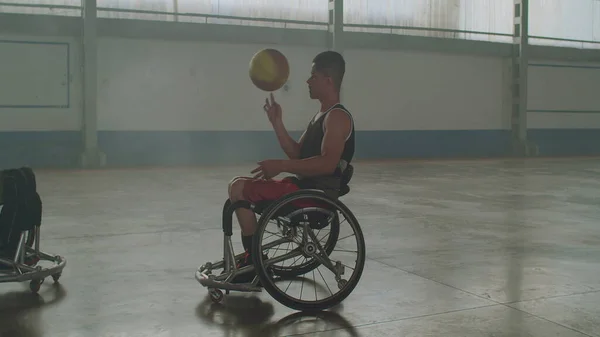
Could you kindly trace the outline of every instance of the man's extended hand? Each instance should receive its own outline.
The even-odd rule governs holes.
[[[250,172],[254,174],[254,178],[263,179],[270,179],[274,177],[283,172],[283,160],[265,160],[257,163],[259,166]]]
[[[276,102],[272,93],[271,92],[270,97],[271,101],[269,103],[269,98],[265,99],[265,104],[263,108],[267,114],[268,118],[272,125],[273,124],[274,124],[281,121],[282,117],[282,109],[280,105]]]

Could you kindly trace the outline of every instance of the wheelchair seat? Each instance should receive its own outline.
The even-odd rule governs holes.
[[[313,229],[323,229],[327,224],[332,212],[335,212],[335,207],[327,203],[322,203],[316,200],[306,199],[293,200],[293,202],[284,204],[272,217],[285,217],[305,208],[305,212],[294,214],[290,219],[293,223],[297,224],[303,221],[308,221]],[[337,192],[338,198],[349,193],[350,190],[349,183],[353,175],[353,166],[349,164],[341,178],[340,188]],[[261,214],[270,206],[279,200],[266,200],[254,204],[254,213]]]

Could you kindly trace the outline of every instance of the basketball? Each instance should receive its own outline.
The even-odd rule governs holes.
[[[263,49],[254,54],[250,62],[249,73],[250,78],[254,85],[261,90],[269,92],[275,91],[279,89],[287,82],[289,75],[289,65],[287,59],[280,51],[273,49]]]

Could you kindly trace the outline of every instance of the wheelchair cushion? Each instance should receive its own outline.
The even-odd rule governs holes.
[[[341,177],[341,184],[342,188],[347,187],[353,176],[353,166],[350,164],[349,164],[344,172]]]
[[[340,190],[339,193],[339,195],[340,197],[345,195],[349,193],[350,189],[349,185],[343,185]]]
[[[339,197],[343,196],[349,193],[350,191],[349,182],[351,181],[353,174],[353,167],[350,163],[344,172],[341,176],[340,183]]]

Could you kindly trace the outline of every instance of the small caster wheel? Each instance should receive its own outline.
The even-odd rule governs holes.
[[[30,286],[30,290],[34,293],[38,293],[40,289],[42,282],[41,280],[31,280],[29,286]]]
[[[209,292],[211,299],[214,303],[219,303],[223,300],[224,296],[222,291],[218,289],[210,289]]]
[[[347,285],[348,281],[344,279],[340,279],[338,282],[338,288],[341,289],[345,287]]]
[[[58,282],[61,276],[61,273],[55,273],[57,274],[53,274],[52,277],[53,281],[56,283]]]

